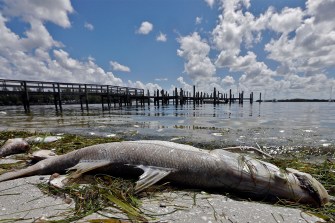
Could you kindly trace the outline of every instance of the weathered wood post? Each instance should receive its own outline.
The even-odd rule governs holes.
[[[148,106],[150,106],[150,102],[151,98],[150,97],[150,92],[148,88],[147,90],[147,94],[148,98],[147,96],[148,100]]]
[[[162,97],[161,101],[162,99],[161,105],[162,103],[162,107],[165,103],[165,96],[163,88],[161,91],[161,99]]]
[[[165,104],[168,105],[169,103],[169,95],[167,91],[165,91]]]
[[[197,100],[197,97],[195,91],[195,85],[193,85],[193,104],[195,104]]]
[[[244,98],[244,91],[242,91],[241,94],[241,104],[243,104]]]
[[[229,95],[229,104],[233,103],[232,102],[232,90],[230,88]]]
[[[183,105],[184,103],[184,93],[182,88],[180,88],[180,105]]]
[[[262,93],[260,91],[259,98],[259,103],[263,102],[262,101]]]
[[[186,99],[185,97],[186,103],[187,104],[188,104],[190,100],[189,99],[191,98],[191,94],[188,90],[186,93]]]
[[[159,107],[160,103],[160,93],[158,89],[157,90],[157,104]]]
[[[117,89],[117,93],[115,94],[114,101],[114,107],[116,107],[117,103],[119,107],[122,107],[122,96],[118,88]]]
[[[253,102],[253,92],[251,92],[250,97],[250,104],[254,103]]]
[[[81,85],[79,85],[79,96],[81,108],[82,112],[83,112],[84,108],[83,110],[83,103],[82,96],[83,98],[82,92]]]
[[[29,112],[30,110],[30,106],[29,95],[26,81],[24,81],[20,84],[24,86],[23,87],[22,100],[25,111],[25,112]]]
[[[154,104],[156,107],[157,103],[157,91],[155,89],[154,94]]]
[[[126,88],[125,97],[125,106],[127,106],[131,105],[131,101],[130,97],[129,88]]]
[[[213,97],[213,102],[215,106],[216,104],[217,100],[216,96],[217,98],[217,94],[216,89],[214,86]]]
[[[86,110],[89,111],[88,100],[88,95],[87,84],[85,84],[85,89],[84,87],[85,91],[85,98],[86,106]]]
[[[111,101],[110,96],[109,85],[106,85],[107,89],[107,96],[108,110],[112,109],[111,108]]]
[[[104,106],[103,95],[103,87],[102,86],[100,87],[101,93],[101,98],[102,110],[104,110]]]
[[[174,106],[175,104],[175,91],[173,91],[172,94],[172,102]]]
[[[178,92],[176,87],[174,93],[175,91],[174,95],[175,99],[175,104],[178,105]]]
[[[142,106],[145,106],[145,92],[143,88],[142,93]],[[148,93],[148,101],[150,101],[150,98]],[[147,103],[150,105],[150,102]],[[149,91],[149,90],[148,89],[148,91]]]
[[[138,106],[138,93],[136,88],[135,90],[135,98],[136,106]]]
[[[61,84],[57,83],[58,96],[60,112],[62,112],[62,97],[61,92],[60,85]]]
[[[55,87],[55,84],[52,84],[53,88],[53,93],[54,103],[56,110],[57,113],[58,111],[57,96],[57,95]]]

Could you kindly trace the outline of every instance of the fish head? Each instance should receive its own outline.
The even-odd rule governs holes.
[[[298,180],[299,182],[299,186],[306,192],[307,192],[314,201],[318,206],[323,206],[329,202],[330,198],[330,197],[327,191],[322,184],[309,174],[290,168],[286,168],[286,170],[289,174],[293,174]]]

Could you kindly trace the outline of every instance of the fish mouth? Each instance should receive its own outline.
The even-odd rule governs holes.
[[[314,200],[318,206],[323,206],[327,203],[328,203],[330,199],[329,195],[327,191],[320,182],[319,182],[313,177],[309,174],[301,172],[297,170],[290,168],[286,168],[287,171],[293,174],[297,178],[299,182],[299,186],[304,190],[308,192],[309,194]]]

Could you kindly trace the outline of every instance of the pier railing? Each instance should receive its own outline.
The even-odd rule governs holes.
[[[56,109],[62,110],[62,104],[66,102],[65,98],[73,97],[76,96],[81,104],[81,108],[83,109],[83,103],[85,102],[87,111],[88,109],[88,96],[97,96],[101,98],[102,105],[104,108],[104,98],[106,98],[108,107],[114,102],[130,104],[133,99],[138,103],[138,100],[142,100],[141,104],[145,98],[143,89],[127,87],[108,85],[91,84],[71,83],[53,82],[31,81],[0,79],[0,95],[15,95],[20,98],[24,106],[25,111],[29,111],[31,103],[31,96],[52,96]]]

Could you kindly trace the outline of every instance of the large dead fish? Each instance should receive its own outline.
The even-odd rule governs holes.
[[[323,186],[309,174],[292,169],[283,170],[272,164],[245,156],[233,153],[220,149],[209,151],[196,148],[191,146],[162,141],[127,141],[102,144],[86,147],[60,156],[47,159],[25,169],[7,173],[0,176],[0,182],[21,177],[42,174],[50,174],[63,172],[67,170],[77,170],[69,176],[75,179],[82,174],[93,170],[100,171],[110,171],[110,173],[125,176],[129,174],[138,174],[139,179],[136,183],[135,190],[140,191],[163,179],[175,183],[200,188],[207,188],[224,191],[231,190],[238,192],[249,193],[264,197],[272,196],[302,203],[307,203],[322,206],[329,201],[329,195]]]

